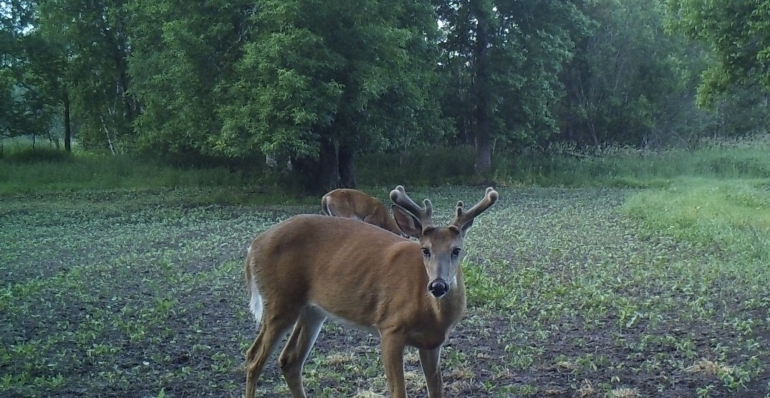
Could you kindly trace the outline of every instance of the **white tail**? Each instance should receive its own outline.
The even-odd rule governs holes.
[[[454,221],[447,227],[435,227],[432,221],[432,204],[426,198],[423,209],[409,198],[400,185],[389,196],[399,206],[392,206],[400,230],[419,241],[409,240],[368,224],[345,218],[316,215],[298,215],[281,222],[257,237],[252,243],[247,257],[245,275],[251,298],[250,308],[257,319],[264,313],[258,335],[247,353],[246,398],[254,398],[258,379],[267,360],[283,336],[293,327],[291,334],[279,358],[279,364],[293,397],[306,397],[301,376],[303,366],[327,317],[332,316],[378,333],[381,338],[382,357],[391,397],[406,398],[402,353],[406,345],[417,347],[430,398],[444,397],[439,362],[441,348],[447,336],[464,314],[466,302],[461,264],[464,238],[476,217],[497,201],[498,193],[487,187],[485,197],[476,205],[465,212],[462,201],[457,204]]]
[[[400,236],[402,232],[394,220],[390,215],[384,204],[377,199],[363,192],[353,189],[335,189],[326,194],[322,197],[321,204],[322,211],[325,215],[340,217],[357,219],[392,232]]]

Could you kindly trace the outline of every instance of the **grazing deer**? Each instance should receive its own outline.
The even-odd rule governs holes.
[[[466,298],[461,265],[464,239],[475,218],[497,201],[498,193],[490,187],[481,201],[466,211],[461,201],[457,203],[454,221],[448,226],[434,226],[432,220],[432,203],[425,198],[423,209],[408,197],[401,185],[390,193],[397,222],[404,233],[419,240],[413,241],[361,222],[345,218],[316,215],[298,215],[279,223],[257,237],[250,246],[246,262],[245,276],[250,295],[250,309],[261,326],[257,337],[247,352],[246,398],[254,398],[257,382],[266,362],[283,336],[294,327],[279,358],[279,365],[293,397],[306,397],[301,376],[304,364],[326,319],[332,317],[380,335],[382,357],[391,398],[406,398],[403,362],[404,347],[408,345],[418,348],[421,365],[426,378],[430,398],[443,398],[442,378],[439,366],[441,348],[449,333],[460,320],[466,308]]]
[[[380,227],[401,236],[402,232],[398,225],[390,215],[384,204],[377,199],[363,192],[352,189],[336,189],[329,192],[323,196],[321,202],[322,211],[325,215],[357,219]]]

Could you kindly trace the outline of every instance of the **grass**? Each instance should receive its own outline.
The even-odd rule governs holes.
[[[607,147],[596,149],[578,149],[568,145],[556,144],[544,149],[526,149],[516,152],[501,152],[494,155],[494,169],[486,176],[480,179],[474,175],[474,152],[470,147],[452,148],[432,147],[428,149],[415,149],[406,154],[374,154],[362,156],[358,171],[360,180],[364,185],[387,186],[402,184],[417,186],[438,186],[450,184],[473,184],[489,181],[505,186],[577,187],[657,188],[670,186],[675,179],[696,177],[722,179],[745,178],[770,179],[770,135],[761,135],[742,139],[724,140],[703,140],[695,144],[693,148],[671,148],[663,150],[644,150],[622,147]]]
[[[495,183],[500,186],[656,188],[671,186],[678,179],[686,178],[743,179],[770,179],[770,134],[743,139],[699,142],[696,149],[670,149],[658,151],[611,147],[582,151],[566,145],[556,145],[537,151],[527,149],[517,153],[500,153],[495,155],[495,168],[482,178],[474,175],[474,154],[470,147],[414,149],[407,153],[381,153],[363,154],[358,158],[356,173],[359,184],[366,190],[375,191],[400,184],[408,186],[439,186]],[[202,167],[173,167],[168,160],[88,154],[77,150],[71,155],[40,144],[35,150],[19,144],[5,146],[0,159],[0,194],[115,189],[154,190],[168,188],[216,188],[221,192],[229,191],[214,201],[239,200],[256,197],[245,193],[259,193],[264,203],[304,197],[296,191],[296,182],[286,176],[268,172],[260,158],[245,160],[201,159],[178,159],[174,162],[189,163],[202,162]]]
[[[649,230],[663,230],[675,237],[692,242],[703,247],[712,247],[747,264],[768,264],[770,260],[770,249],[767,238],[770,234],[770,180],[733,180],[687,179],[666,189],[645,192],[634,197],[627,203],[627,211],[645,223]]]
[[[21,150],[5,155],[0,165],[0,194],[87,190],[124,189],[154,189],[188,187],[230,187],[247,185],[248,175],[242,172],[232,171],[225,168],[183,169],[160,164],[156,162],[124,156],[93,155],[89,154],[71,155],[52,149]]]
[[[248,204],[257,205],[317,203],[317,200],[281,184],[280,176],[265,176],[262,165],[248,162],[249,167],[235,162],[218,166],[210,165],[205,167],[175,166],[169,161],[120,155],[114,156],[76,151],[69,153],[39,144],[34,150],[27,146],[11,145],[5,147],[0,158],[0,197],[18,195],[51,195],[57,193],[73,193],[102,196],[112,193],[128,193],[136,197],[145,192],[152,197],[191,204]],[[164,192],[163,196],[152,196],[159,192]]]

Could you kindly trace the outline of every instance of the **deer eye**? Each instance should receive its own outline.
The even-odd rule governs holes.
[[[427,248],[422,248],[423,257],[428,258],[431,256],[430,250]]]
[[[451,253],[452,257],[458,257],[461,252],[461,249],[459,248],[454,248]]]

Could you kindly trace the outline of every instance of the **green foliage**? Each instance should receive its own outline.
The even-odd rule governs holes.
[[[36,163],[40,162],[51,163],[57,163],[66,161],[70,159],[72,155],[70,153],[58,150],[54,148],[45,148],[30,148],[18,149],[14,148],[4,149],[2,154],[0,157],[3,163],[11,164],[24,163]]]
[[[600,152],[608,145],[655,149],[690,145],[702,136],[729,137],[765,132],[768,119],[768,34],[768,1],[639,0],[527,1],[463,0],[377,2],[372,0],[186,2],[178,0],[19,0],[0,6],[0,137],[46,137],[57,146],[61,135],[75,138],[75,146],[96,153],[163,156],[173,154],[174,161],[197,167],[215,157],[227,157],[243,171],[262,170],[262,156],[270,155],[283,165],[291,159],[294,171],[266,170],[268,184],[283,180],[308,191],[355,185],[357,173],[364,184],[412,178],[430,184],[499,180],[543,184],[587,184],[590,177],[629,167],[580,157],[539,159],[536,147],[591,146]],[[642,170],[621,174],[607,184],[646,185]],[[694,96],[701,77],[705,79],[698,94],[700,104],[714,105],[708,109],[697,109]],[[409,158],[402,153],[430,152],[438,147],[436,155]],[[686,43],[683,36],[699,40],[703,46]],[[466,145],[476,145],[472,164]],[[573,173],[550,172],[572,168]]]
[[[494,182],[503,185],[582,187],[627,187],[634,188],[667,187],[681,177],[732,178],[770,179],[770,137],[762,135],[749,138],[716,141],[704,139],[693,149],[644,150],[631,147],[609,146],[594,150],[581,151],[573,146],[553,145],[545,149],[526,149],[516,152],[508,151],[499,153],[491,177]],[[434,148],[394,154],[378,153],[363,156],[360,171],[362,185],[385,186],[402,184],[438,186],[448,184],[464,184],[487,183],[474,175],[473,167],[474,157],[472,147]]]
[[[120,189],[139,190],[196,187],[222,187],[235,192],[231,197],[234,202],[241,202],[238,192],[248,192],[256,183],[255,174],[231,170],[225,167],[209,167],[198,169],[172,167],[165,163],[146,158],[131,157],[126,155],[111,156],[99,155],[69,155],[65,152],[52,149],[38,149],[6,150],[0,162],[0,194]],[[281,193],[281,188],[275,188],[276,193]]]
[[[699,47],[684,42],[680,37],[666,35],[663,28],[664,6],[661,1],[633,0],[629,1],[601,0],[585,3],[585,12],[593,20],[592,33],[578,42],[577,55],[564,71],[562,79],[568,91],[561,112],[563,139],[579,144],[599,146],[610,143],[625,145],[658,147],[688,139],[703,133],[709,119],[707,113],[696,110],[692,99],[698,76],[705,66],[705,52]]]
[[[49,59],[55,59],[58,65],[43,65],[49,86],[60,88],[59,95],[55,96],[58,104],[66,93],[72,105],[72,113],[79,127],[78,136],[80,144],[85,148],[108,149],[112,152],[124,152],[130,149],[133,138],[131,122],[139,111],[138,105],[128,94],[130,83],[127,73],[127,58],[130,50],[129,41],[130,34],[124,0],[100,0],[96,1],[74,0],[39,0],[39,28],[41,36],[56,50]]]
[[[758,83],[766,90],[770,90],[770,0],[668,0],[669,20],[669,27],[709,46],[714,52],[717,62],[711,65],[703,76],[704,80],[699,90],[699,104],[704,105],[711,104],[718,94],[728,91],[733,84],[746,85]]]
[[[260,158],[233,159],[186,155],[164,157],[162,161],[146,157],[94,155],[78,152],[71,156],[51,148],[6,146],[0,159],[0,192],[5,193],[107,189],[159,189],[169,187],[229,187],[217,202],[242,202],[241,192],[257,189],[263,193],[304,197],[307,192],[301,181],[289,175],[271,171],[264,166]],[[749,139],[703,141],[699,148],[691,150],[673,149],[659,151],[641,150],[628,147],[606,147],[598,151],[579,151],[573,147],[553,146],[545,150],[527,150],[514,153],[502,152],[490,178],[501,186],[619,187],[642,188],[671,186],[683,177],[770,179],[770,144],[766,135]],[[391,187],[400,184],[411,186],[434,186],[475,184],[488,184],[489,180],[478,179],[473,170],[474,152],[471,146],[458,147],[426,147],[398,153],[375,152],[361,156],[358,170],[359,182],[364,187]]]
[[[192,2],[169,0],[154,2],[132,0],[126,6],[132,33],[132,51],[128,60],[128,72],[131,78],[131,93],[142,104],[143,110],[135,119],[134,127],[140,139],[140,150],[156,153],[183,153],[188,152],[211,153],[211,142],[224,124],[218,112],[222,97],[215,90],[217,86],[230,84],[233,77],[235,63],[242,53],[242,42],[249,37],[246,11],[253,7],[252,2]]]
[[[390,187],[401,184],[405,184],[409,186],[439,186],[449,184],[464,184],[474,181],[474,155],[472,147],[465,146],[461,147],[419,147],[403,153],[391,153],[381,152],[362,155],[358,172],[358,178],[363,186],[381,186]]]
[[[252,38],[244,47],[244,55],[236,65],[238,77],[233,85],[219,87],[228,98],[221,110],[225,122],[221,133],[214,142],[214,148],[227,154],[238,155],[256,150],[297,159],[310,158],[318,161],[327,173],[345,172],[342,158],[337,166],[337,149],[343,155],[381,149],[440,133],[441,121],[433,91],[435,84],[434,66],[435,52],[431,41],[435,34],[435,23],[427,1],[390,3],[337,0],[321,2],[293,1],[264,1],[259,3],[259,11],[250,18],[254,25]]]
[[[18,85],[18,81],[13,72],[10,68],[0,67],[0,139],[13,137],[18,135],[27,128],[22,127],[24,110],[21,101],[18,100],[16,93]]]
[[[563,93],[558,74],[573,55],[575,40],[583,34],[588,21],[572,1],[480,1],[439,1],[439,18],[447,23],[443,25],[442,64],[446,87],[443,100],[445,113],[454,119],[456,127],[466,141],[476,140],[477,154],[476,167],[483,172],[491,162],[491,140],[497,138],[499,145],[529,143],[556,132],[555,105]]]
[[[0,12],[0,138],[9,138],[32,134],[45,135],[51,123],[53,107],[46,79],[38,73],[38,68],[47,58],[49,48],[41,45],[34,33],[27,33],[35,22],[35,3],[19,2],[4,3]]]
[[[730,256],[740,264],[747,263],[765,268],[770,260],[770,196],[768,192],[768,178],[760,181],[746,180],[687,179],[664,190],[646,191],[638,194],[629,200],[625,208],[628,213],[644,222],[645,226],[653,230],[663,230],[677,238],[687,240],[703,247],[714,247]],[[770,179],[770,168],[766,176]]]

